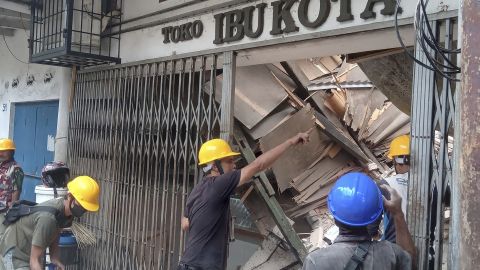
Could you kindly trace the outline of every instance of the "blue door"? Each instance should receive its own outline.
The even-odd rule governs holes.
[[[17,103],[15,106],[14,131],[13,137],[17,148],[15,154],[15,159],[22,167],[25,173],[25,177],[20,198],[26,200],[35,201],[35,194],[34,192],[35,186],[41,183],[40,177],[43,166],[48,162],[53,161],[54,157],[54,152],[55,138],[57,126],[58,110],[58,101],[51,102],[29,103]]]

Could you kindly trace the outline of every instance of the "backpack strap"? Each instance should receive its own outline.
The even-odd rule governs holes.
[[[60,211],[56,208],[48,206],[32,206],[25,204],[18,204],[14,206],[13,206],[9,209],[5,215],[5,219],[3,223],[3,224],[7,226],[12,224],[16,222],[21,218],[28,215],[39,212],[47,212],[53,214],[58,222],[60,217]]]
[[[372,242],[370,241],[365,241],[357,245],[356,249],[355,249],[351,258],[345,267],[344,270],[357,270],[362,268],[358,268],[363,265],[363,263],[365,260]]]

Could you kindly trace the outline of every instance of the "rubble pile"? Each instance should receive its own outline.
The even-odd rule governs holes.
[[[365,171],[373,174],[378,178],[389,174],[393,171],[386,157],[389,144],[397,136],[410,133],[410,117],[397,109],[368,79],[357,65],[347,63],[338,57],[323,58],[237,68],[236,74],[235,105],[236,124],[251,138],[251,148],[258,154],[271,149],[289,137],[314,127],[309,144],[291,149],[273,165],[269,179],[276,192],[276,196],[287,216],[295,222],[309,220],[310,228],[302,228],[307,235],[306,246],[310,249],[320,247],[325,244],[321,239],[334,224],[326,209],[326,198],[330,188],[341,175],[351,171]],[[254,219],[260,232],[266,239],[263,245],[267,246],[282,242],[277,239],[281,234],[271,237],[275,224],[267,214],[268,209],[259,203],[259,198],[247,189],[241,196]],[[248,265],[259,265],[267,262],[257,258],[267,257],[265,249],[260,249],[262,254],[252,258]],[[270,257],[277,257],[278,249],[274,248],[270,251]],[[217,79],[217,85],[221,88],[222,78],[221,74]],[[221,91],[216,91],[216,97],[220,100]]]

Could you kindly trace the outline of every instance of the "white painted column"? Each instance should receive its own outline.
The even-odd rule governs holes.
[[[55,151],[54,160],[66,162],[67,161],[68,145],[68,134],[69,120],[70,104],[72,89],[72,69],[62,69],[62,75],[61,73],[63,83],[60,90],[59,101],[59,105],[57,125],[57,131],[55,141]]]

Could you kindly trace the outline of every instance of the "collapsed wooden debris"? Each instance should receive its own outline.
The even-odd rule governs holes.
[[[410,133],[410,118],[393,105],[368,79],[357,65],[345,63],[339,56],[326,58],[310,59],[286,63],[239,68],[237,72],[235,102],[235,118],[239,121],[235,124],[251,137],[251,148],[261,152],[267,151],[290,137],[314,127],[309,144],[291,149],[275,163],[268,174],[270,182],[276,191],[274,195],[289,218],[295,221],[297,233],[311,236],[304,245],[319,247],[325,244],[317,239],[319,235],[325,235],[334,224],[326,208],[326,200],[330,188],[341,175],[353,171],[370,171],[377,179],[392,172],[391,165],[386,157],[390,142],[397,136]],[[271,240],[274,224],[267,207],[262,206],[260,198],[247,187],[241,191],[240,197],[249,210],[261,233],[266,239],[262,245],[275,247],[279,243]],[[265,266],[269,263],[259,259],[265,251],[275,258],[275,252],[261,250],[255,260]],[[309,226],[300,226],[304,220],[310,220]],[[221,75],[216,79],[221,86]]]
[[[279,91],[283,94],[286,93],[287,99],[254,126],[246,126],[242,119],[246,116],[236,117],[244,126],[245,130],[258,142],[262,151],[267,151],[282,141],[299,132],[307,130],[317,122],[317,127],[312,134],[311,142],[308,146],[292,149],[273,165],[273,182],[282,196],[289,196],[294,204],[285,209],[292,219],[305,216],[309,211],[325,207],[326,197],[331,186],[339,176],[349,171],[358,170],[370,163],[375,163],[382,174],[391,171],[386,156],[389,144],[394,137],[409,132],[409,117],[400,111],[377,89],[369,81],[357,65],[342,63],[340,57],[329,57],[324,59],[318,59],[297,61],[296,72],[303,71],[302,77],[306,77],[311,81],[307,88],[310,94],[307,100],[300,99],[290,81],[278,74],[279,67],[276,73],[271,72],[271,76],[277,83],[277,87],[268,91]],[[262,130],[263,137],[258,137],[258,130]],[[342,85],[348,85],[352,88],[342,88]],[[342,141],[338,141],[341,136]]]

